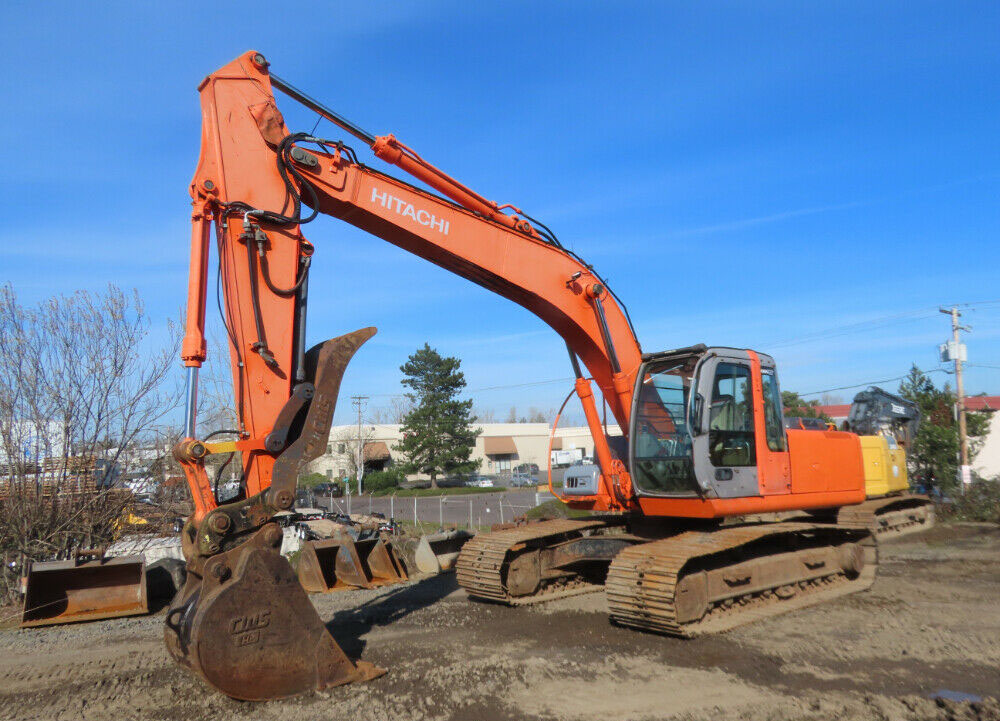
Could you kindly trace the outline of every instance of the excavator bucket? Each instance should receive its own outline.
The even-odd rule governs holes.
[[[315,610],[287,559],[279,553],[284,533],[273,520],[238,540],[240,544],[209,556],[198,556],[194,548],[197,531],[191,522],[185,527],[183,540],[188,561],[188,575],[183,589],[176,595],[166,615],[164,635],[168,650],[178,663],[191,669],[210,685],[233,698],[256,701],[282,698],[338,685],[369,680],[384,674],[385,670],[363,661],[353,663],[339,646]],[[339,388],[346,365],[358,347],[375,333],[375,328],[366,328],[325,342],[308,351],[306,358],[307,374],[316,387],[300,435],[277,457],[272,474],[272,489],[290,490],[304,465],[318,457],[327,442]]]
[[[106,558],[99,552],[78,552],[72,560],[30,563],[27,569],[21,627],[31,627],[110,618],[148,613],[147,591],[144,559],[142,555]]]
[[[366,681],[384,674],[385,670],[363,661],[353,663],[338,645],[318,615],[287,561],[279,552],[282,534],[276,524],[268,524],[254,534],[251,540],[233,550],[208,558],[201,578],[189,570],[187,582],[167,612],[165,636],[169,652],[181,664],[197,672],[209,685],[234,698],[254,701],[281,698],[358,681]]]
[[[452,570],[463,546],[473,536],[469,532],[460,530],[424,535],[419,539],[412,551],[414,565],[421,573],[436,574]]]
[[[383,539],[377,542],[367,556],[367,563],[374,579],[380,580],[387,584],[399,583],[407,580],[408,576],[403,563],[394,546],[390,541]]]
[[[359,588],[370,588],[404,581],[408,576],[390,544],[380,539],[353,541],[348,537],[306,542],[303,546],[298,563],[298,576],[303,588],[309,593],[320,593]]]

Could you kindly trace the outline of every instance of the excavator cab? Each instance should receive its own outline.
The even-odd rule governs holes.
[[[763,435],[767,451],[780,454],[787,450],[779,391],[773,358],[747,350],[702,345],[645,356],[638,377],[632,416],[630,467],[634,486],[638,495],[661,496],[711,496],[721,498],[759,495],[761,478],[758,469],[758,434]]]

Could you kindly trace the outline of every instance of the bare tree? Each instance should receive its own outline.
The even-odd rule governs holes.
[[[551,409],[544,411],[533,406],[529,408],[528,421],[534,423],[550,423],[555,415],[555,409]]]
[[[412,407],[412,405],[405,396],[392,396],[387,405],[375,408],[368,413],[368,419],[371,423],[380,424],[401,424],[403,420]]]
[[[508,423],[514,423],[518,422],[518,418],[516,406],[512,406],[509,411],[506,421]]]
[[[496,422],[496,414],[493,409],[489,408],[474,407],[472,413],[478,423],[492,423]]]
[[[20,304],[11,285],[0,286],[0,497],[0,555],[3,563],[0,591],[10,599],[16,594],[17,581],[25,560],[59,557],[78,547],[104,545],[111,541],[133,496],[124,486],[130,472],[155,455],[155,425],[177,407],[178,391],[168,382],[179,337],[171,325],[164,341],[150,336],[150,324],[138,295],[111,286],[103,293],[79,291],[69,296],[53,297],[31,309]]]

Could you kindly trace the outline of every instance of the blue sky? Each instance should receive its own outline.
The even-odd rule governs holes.
[[[754,347],[777,357],[784,389],[811,392],[901,376],[911,364],[938,367],[936,347],[949,333],[938,304],[970,303],[968,391],[1000,394],[1000,301],[997,279],[1000,172],[1000,5],[994,2],[529,3],[389,2],[293,4],[257,3],[32,3],[7,0],[0,35],[5,111],[0,118],[0,281],[10,281],[25,302],[110,282],[140,290],[161,338],[168,318],[179,318],[186,293],[189,203],[187,188],[197,158],[200,120],[196,86],[202,77],[251,47],[266,53],[275,72],[377,135],[390,132],[487,197],[524,207],[602,272],[628,305],[645,351],[701,343]],[[311,281],[310,342],[372,324],[381,330],[348,371],[342,394],[369,394],[375,407],[400,390],[398,367],[423,341],[461,359],[476,404],[505,416],[508,407],[557,406],[570,384],[523,385],[571,376],[560,339],[529,312],[342,223],[324,217],[306,228],[318,251]],[[316,118],[278,95],[291,129],[311,129]],[[349,417],[350,404],[341,403],[337,418]],[[326,122],[319,132],[340,137]]]

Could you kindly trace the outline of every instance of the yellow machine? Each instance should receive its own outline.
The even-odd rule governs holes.
[[[876,387],[871,387],[854,397],[845,428],[859,434],[863,459],[867,500],[860,505],[840,508],[837,518],[838,523],[861,523],[870,527],[878,536],[901,535],[929,528],[934,522],[934,505],[927,496],[910,493],[905,447],[911,444],[916,434],[920,419],[920,412],[916,404]]]
[[[865,476],[866,496],[871,499],[909,491],[909,486],[906,462],[906,453],[892,436],[873,435],[875,436],[860,436]]]

